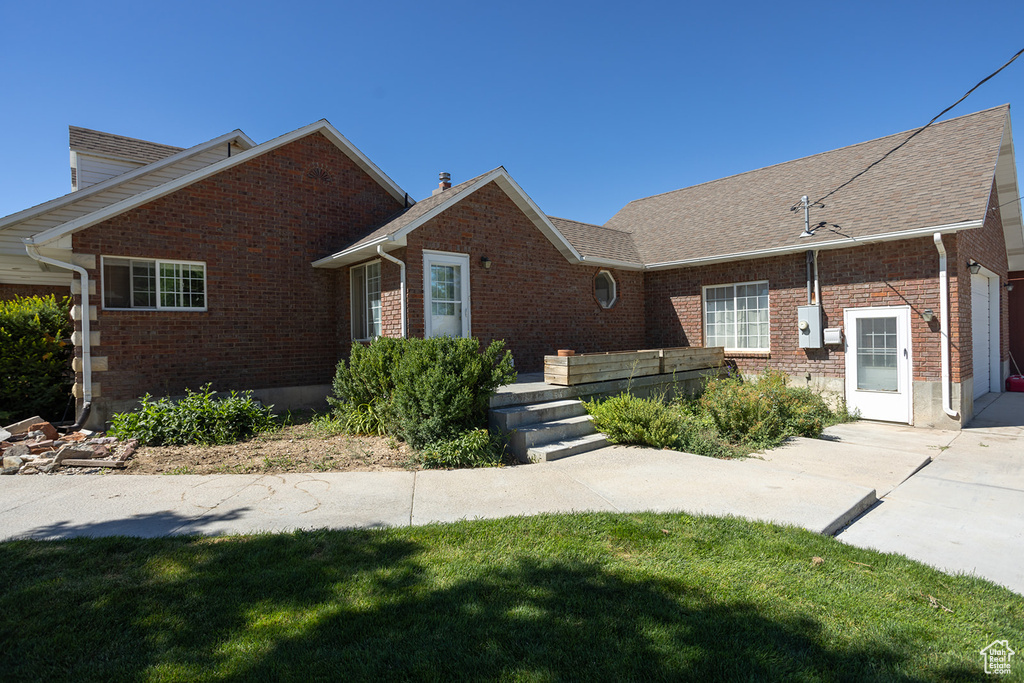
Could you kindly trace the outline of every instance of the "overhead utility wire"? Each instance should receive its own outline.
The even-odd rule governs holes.
[[[814,204],[820,203],[824,200],[850,184],[898,150],[936,121],[963,101],[982,85],[1002,71],[1024,53],[1024,49],[1020,49],[1013,57],[997,70],[980,81],[960,98],[933,118],[924,126],[915,131],[901,143],[887,152],[883,156],[855,175],[850,179],[818,199]],[[792,208],[800,207],[799,203]]]

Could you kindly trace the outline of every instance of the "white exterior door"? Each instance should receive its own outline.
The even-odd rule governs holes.
[[[910,332],[910,307],[849,308],[844,311],[845,334],[846,338],[845,373],[846,400],[849,408],[858,410],[862,418],[894,422],[910,423],[912,418],[912,364]]]
[[[991,391],[997,392],[1001,391],[999,355],[999,299],[998,276],[988,276],[989,271],[982,269],[981,273],[971,275],[971,308],[972,312],[971,327],[973,383],[973,398],[978,398]]]
[[[454,337],[470,337],[470,317],[469,256],[464,254],[424,250],[425,337],[449,336]]]

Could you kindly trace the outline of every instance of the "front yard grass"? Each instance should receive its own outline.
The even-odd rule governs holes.
[[[986,680],[979,651],[998,637],[1018,651],[1024,642],[1024,598],[980,579],[946,575],[904,558],[855,548],[803,530],[743,521],[672,514],[579,514],[483,521],[387,530],[323,531],[218,538],[186,537],[155,539],[103,538],[54,542],[20,541],[0,544],[0,669],[5,680],[475,680]]]

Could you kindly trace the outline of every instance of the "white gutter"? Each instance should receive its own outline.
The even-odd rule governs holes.
[[[959,420],[960,416],[958,412],[953,410],[951,402],[951,378],[950,357],[949,324],[948,312],[949,308],[948,295],[947,257],[942,240],[942,233],[935,232],[933,239],[939,254],[940,328],[941,358],[942,403],[944,412],[952,419]]]
[[[811,248],[816,250],[837,248],[888,241],[911,239],[936,233],[951,233],[983,226],[983,221],[975,220],[945,225],[872,235],[855,238],[844,238],[815,243]],[[793,245],[728,254],[710,257],[698,257],[668,262],[646,264],[644,270],[656,270],[695,265],[707,265],[737,260],[742,260],[797,253],[807,250],[809,245]]]
[[[399,265],[400,269],[400,298],[401,320],[401,334],[402,338],[407,337],[407,315],[406,292],[406,264],[402,261],[384,252],[381,244],[377,244],[377,251],[378,255],[387,260]]]
[[[83,392],[83,406],[92,401],[91,335],[90,325],[91,327],[89,301],[89,276],[85,268],[40,255],[34,245],[26,243],[25,248],[28,256],[40,262],[61,268],[71,270],[79,274],[81,281],[81,316]]]

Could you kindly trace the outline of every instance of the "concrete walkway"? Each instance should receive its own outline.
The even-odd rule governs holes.
[[[1006,393],[983,396],[984,406],[970,424],[955,436],[930,464],[913,477],[884,496],[878,504],[837,536],[839,540],[857,546],[899,553],[950,572],[974,573],[1024,595],[1024,393]]]
[[[191,533],[218,534],[328,527],[332,528],[397,526],[553,512],[586,511],[682,511],[699,514],[728,515],[801,526],[820,533],[832,534],[876,502],[875,489],[889,489],[928,461],[930,445],[883,459],[871,456],[871,445],[897,443],[903,428],[865,423],[829,430],[829,441],[801,439],[760,459],[726,461],[677,452],[628,447],[611,447],[549,463],[505,468],[450,471],[331,473],[278,475],[136,476],[103,475],[10,477],[0,478],[0,539],[113,535],[154,536]]]
[[[727,515],[800,526],[819,533],[839,535],[844,542],[903,554],[948,570],[975,572],[1023,593],[1024,481],[1024,394],[1005,394],[990,404],[967,430],[945,432],[865,422],[829,427],[822,440],[794,439],[781,448],[745,460],[727,461],[675,452],[631,447],[611,447],[549,463],[483,470],[256,475],[160,476],[25,476],[0,478],[0,539],[115,535],[230,534],[297,529],[401,526],[549,512],[592,511],[682,511],[696,514]]]

